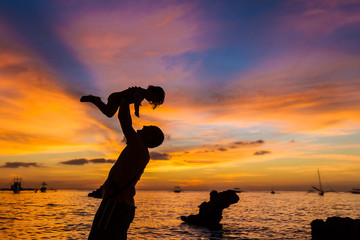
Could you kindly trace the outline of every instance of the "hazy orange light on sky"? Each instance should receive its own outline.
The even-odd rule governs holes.
[[[356,27],[360,24],[360,5],[355,1],[310,1],[278,1],[265,4],[258,1],[174,1],[170,2],[132,1],[90,1],[85,5],[77,1],[26,2],[19,5],[11,1],[0,2],[0,115],[0,187],[7,187],[14,176],[21,176],[29,186],[39,185],[43,181],[56,188],[97,188],[105,180],[109,170],[125,145],[117,117],[108,118],[92,105],[78,102],[81,96],[89,94],[98,95],[105,101],[110,93],[134,86],[160,85],[166,90],[165,104],[154,110],[145,101],[140,110],[140,120],[133,115],[135,129],[150,124],[159,125],[167,135],[163,145],[150,151],[152,159],[137,187],[147,189],[171,189],[177,184],[186,189],[220,189],[238,187],[246,189],[309,189],[317,183],[317,168],[322,172],[325,188],[343,190],[360,187],[360,67],[359,34]]]

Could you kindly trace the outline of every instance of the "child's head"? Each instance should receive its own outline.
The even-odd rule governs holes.
[[[146,91],[145,99],[153,106],[153,108],[154,110],[157,106],[162,104],[164,100],[165,96],[165,92],[164,91],[161,87],[149,85]]]

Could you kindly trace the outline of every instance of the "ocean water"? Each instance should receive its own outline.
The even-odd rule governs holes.
[[[239,193],[240,201],[223,211],[222,230],[210,230],[206,228],[190,226],[180,220],[180,215],[198,214],[198,206],[204,201],[209,201],[209,191],[192,191],[177,193],[169,191],[152,191],[138,190],[135,198],[137,207],[134,221],[131,225],[128,234],[128,239],[270,239],[311,239],[311,233],[310,222],[315,219],[325,219],[330,216],[360,218],[360,195],[348,193],[326,193],[324,197],[314,193],[298,192],[278,192],[274,195],[267,192],[247,192]],[[24,191],[19,194],[15,194],[8,192],[0,192],[0,239],[86,239],[90,230],[93,218],[101,200],[87,197],[88,191],[60,190],[55,192],[51,191],[44,193],[36,193],[29,191]]]

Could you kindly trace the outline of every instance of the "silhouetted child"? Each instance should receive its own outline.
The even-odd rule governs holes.
[[[139,87],[131,87],[123,91],[111,93],[106,104],[102,101],[100,97],[91,95],[81,97],[80,102],[88,102],[92,103],[98,107],[101,111],[103,113],[109,118],[113,116],[117,111],[119,107],[122,98],[127,98],[130,104],[133,103],[135,110],[135,115],[139,118],[139,106],[141,106],[141,102],[145,99],[153,106],[153,109],[162,104],[164,100],[165,94],[164,90],[160,87],[156,86],[150,86],[146,89]]]

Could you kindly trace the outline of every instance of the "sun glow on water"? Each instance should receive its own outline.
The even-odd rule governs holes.
[[[137,208],[134,221],[129,228],[128,239],[223,239],[230,238],[253,239],[305,239],[310,238],[310,221],[317,219],[325,219],[330,216],[360,218],[358,210],[359,206],[358,195],[347,193],[327,193],[322,197],[315,193],[297,192],[288,192],[276,191],[276,195],[269,192],[246,192],[238,193],[240,201],[223,210],[223,230],[212,230],[205,228],[192,226],[185,224],[180,220],[180,216],[185,216],[198,213],[198,206],[204,201],[209,201],[209,191],[184,191],[180,193],[175,193],[171,191],[161,191],[137,190],[136,201]],[[38,239],[42,238],[53,239],[87,239],[94,215],[100,203],[100,199],[87,197],[88,191],[59,190],[55,192],[38,193],[22,191],[19,195],[8,192],[0,192],[2,201],[0,207],[0,222],[1,226],[0,239]]]

